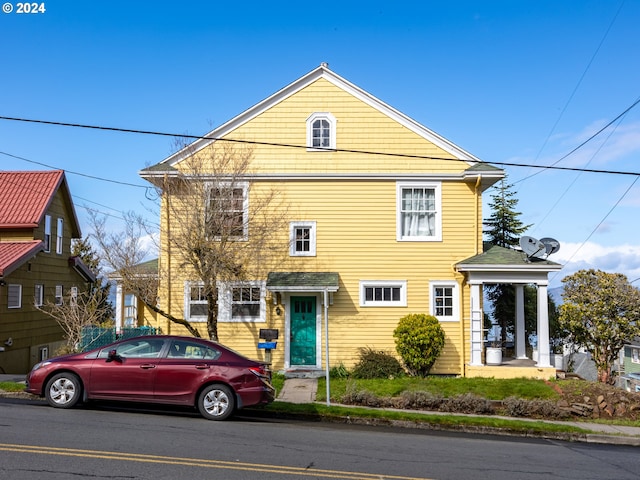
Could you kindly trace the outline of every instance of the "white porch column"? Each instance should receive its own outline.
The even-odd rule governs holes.
[[[537,297],[537,328],[538,350],[538,358],[537,367],[550,367],[549,325],[548,312],[548,300],[547,283],[542,284],[538,282]]]
[[[515,338],[516,336],[515,354],[517,359],[526,359],[526,346],[525,339],[526,337],[524,311],[524,284],[515,284],[515,304],[516,326]]]
[[[475,366],[483,365],[482,361],[483,341],[483,316],[482,307],[481,284],[470,284],[471,290],[470,299],[471,315],[470,338],[471,349],[470,356],[470,365]]]
[[[116,299],[115,318],[115,322],[116,332],[121,332],[123,325],[123,315],[124,299],[122,283],[118,282],[116,284]]]

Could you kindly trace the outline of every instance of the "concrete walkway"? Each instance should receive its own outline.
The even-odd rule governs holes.
[[[290,403],[311,403],[315,402],[317,389],[317,380],[313,378],[290,378],[286,380],[282,390],[278,395],[277,400]]]

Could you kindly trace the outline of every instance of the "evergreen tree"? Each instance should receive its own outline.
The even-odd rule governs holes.
[[[483,222],[485,228],[484,232],[489,243],[506,248],[510,248],[518,245],[520,237],[531,225],[524,225],[519,219],[521,213],[515,210],[518,202],[512,184],[508,184],[505,177],[501,181],[489,205],[491,209],[491,216]],[[515,327],[515,287],[510,284],[496,284],[487,286],[487,297],[492,303],[494,309],[493,316],[495,323],[500,326],[501,339],[504,344],[507,334],[513,334]],[[525,304],[531,303],[531,295],[525,295]],[[525,305],[525,310],[530,310],[531,305]],[[535,295],[533,299],[535,306]]]

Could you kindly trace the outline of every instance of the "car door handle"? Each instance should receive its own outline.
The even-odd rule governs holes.
[[[141,367],[139,368],[144,369],[151,369],[156,367],[156,365],[154,364],[143,364],[139,366]]]
[[[196,365],[196,369],[201,369],[199,370],[208,369],[211,367],[209,365],[203,364],[205,365],[201,364],[200,365]]]

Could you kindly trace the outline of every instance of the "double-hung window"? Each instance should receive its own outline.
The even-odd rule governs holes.
[[[46,252],[50,252],[51,246],[51,228],[52,230],[51,221],[52,219],[50,215],[45,215],[44,236],[44,251]]]
[[[415,183],[397,182],[397,241],[438,241],[442,240],[441,184],[437,183]]]
[[[459,321],[459,315],[458,284],[454,281],[432,281],[430,284],[431,314],[441,321]]]
[[[265,282],[261,281],[251,281],[247,282],[230,282],[222,285],[219,289],[219,302],[220,308],[219,317],[220,321],[227,322],[262,322],[266,320],[266,293]]]
[[[207,190],[208,194],[206,209],[206,221],[207,233],[210,238],[217,239],[225,239],[246,240],[248,237],[248,185],[245,181],[239,183],[210,185]]]
[[[62,305],[63,303],[63,285],[56,285],[55,288],[55,304],[58,305]]]
[[[640,349],[638,348],[633,348],[632,351],[631,361],[636,364],[640,364]]]
[[[34,287],[34,304],[37,306],[42,306],[44,303],[44,285],[40,284],[35,284]]]
[[[307,145],[310,150],[316,149],[320,150],[336,148],[336,119],[330,112],[316,112],[309,116],[307,120]]]
[[[56,242],[56,253],[58,254],[62,254],[63,252],[63,221],[62,217],[57,219]]]
[[[18,284],[8,284],[7,287],[8,296],[7,301],[7,307],[11,309],[17,309],[21,308],[22,292],[22,285]]]
[[[407,281],[360,281],[360,306],[407,306]]]
[[[200,283],[192,282],[185,282],[185,303],[184,310],[186,319],[193,322],[202,322],[207,320],[208,305],[204,285]]]
[[[291,222],[290,227],[290,256],[316,256],[316,224],[315,220],[310,222]]]

